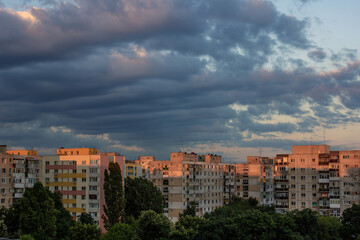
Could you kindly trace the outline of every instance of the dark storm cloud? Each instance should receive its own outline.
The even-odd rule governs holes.
[[[121,149],[132,157],[149,152],[159,154],[160,158],[167,158],[169,151],[177,151],[182,142],[186,145],[216,143],[226,146],[245,146],[282,147],[289,145],[289,141],[276,140],[274,133],[311,132],[314,127],[324,124],[319,118],[330,118],[345,121],[358,121],[353,118],[344,118],[343,114],[330,109],[333,97],[339,97],[345,106],[354,109],[360,108],[358,75],[360,67],[356,60],[356,52],[346,50],[331,57],[335,62],[345,59],[353,61],[344,66],[329,72],[319,72],[307,66],[306,60],[296,58],[281,59],[282,53],[299,50],[322,49],[312,44],[306,34],[309,22],[279,12],[270,1],[169,1],[163,0],[145,1],[129,1],[78,0],[73,2],[55,1],[47,8],[30,8],[31,15],[4,9],[0,9],[0,22],[7,22],[0,30],[0,82],[2,91],[0,95],[0,137],[6,144],[18,146],[52,148],[66,144],[76,146],[97,146],[106,151]],[[277,115],[287,115],[299,121],[272,123],[267,121]],[[254,134],[265,136],[269,141],[249,143],[245,140]],[[235,103],[246,106],[247,111],[236,111],[228,106]],[[303,108],[306,101],[318,105],[309,110]],[[319,53],[311,51],[310,58],[322,59]],[[289,62],[295,66],[291,71],[282,68]],[[273,70],[266,69],[267,64],[273,65]],[[278,61],[271,62],[274,56],[278,56]],[[336,123],[329,120],[329,126]]]

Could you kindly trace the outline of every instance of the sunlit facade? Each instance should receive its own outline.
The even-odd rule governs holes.
[[[360,200],[359,196],[360,192],[359,184],[360,164],[360,150],[346,151],[330,151],[330,146],[326,145],[306,145],[302,146],[293,146],[292,154],[279,154],[275,159],[275,190],[276,208],[278,212],[284,212],[299,209],[309,208],[320,213],[321,215],[340,216],[345,209],[352,206],[352,204],[359,204]]]
[[[37,151],[31,150],[7,150],[7,145],[0,145],[0,160],[1,177],[0,194],[0,206],[9,207],[18,200],[23,197],[23,194],[27,188],[32,188],[35,182],[41,180],[41,157],[37,156]]]
[[[83,212],[89,213],[97,224],[103,229],[103,222],[101,217],[103,214],[103,206],[105,203],[104,191],[103,187],[104,181],[104,172],[108,167],[110,162],[118,162],[123,172],[125,157],[115,153],[99,153],[98,149],[90,148],[59,148],[56,156],[43,156],[43,164],[42,168],[43,176],[42,178],[45,185],[50,191],[59,191],[63,196],[62,202],[64,206],[71,214],[74,218],[79,216]]]
[[[210,212],[223,205],[223,190],[224,184],[223,165],[221,162],[221,156],[211,155],[198,155],[194,153],[175,152],[170,154],[170,160],[157,161],[152,157],[139,157],[137,163],[141,164],[143,170],[148,170],[149,174],[149,180],[153,182],[160,190],[166,200],[166,205],[164,211],[167,216],[174,222],[178,220],[179,214],[183,212],[186,208],[188,203],[194,201],[198,204],[197,215],[202,216],[205,212]]]

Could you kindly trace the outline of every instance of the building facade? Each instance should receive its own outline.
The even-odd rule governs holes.
[[[37,156],[37,151],[31,150],[7,150],[7,145],[0,145],[0,160],[1,158],[0,166],[1,172],[0,201],[0,205],[8,208],[22,197],[24,192],[26,188],[32,188],[35,182],[41,180],[41,157]]]
[[[83,211],[89,213],[100,227],[104,229],[102,218],[103,212],[103,205],[105,205],[104,188],[103,190],[104,178],[104,172],[108,167],[110,162],[117,162],[123,172],[125,157],[115,153],[99,153],[98,149],[90,148],[59,148],[56,156],[43,156],[43,164],[42,169],[43,175],[42,180],[50,191],[59,191],[63,196],[62,201],[64,206],[71,214],[75,218],[79,216]]]
[[[211,155],[201,155],[199,156],[195,153],[178,152],[170,154],[170,160],[157,161],[152,157],[139,157],[137,163],[142,165],[143,170],[148,170],[149,174],[149,180],[153,182],[161,191],[166,201],[166,205],[164,211],[167,216],[174,222],[178,220],[179,214],[185,210],[189,202],[196,202],[198,207],[197,210],[197,215],[201,217],[204,213],[209,212],[223,205],[223,189],[224,185],[223,168],[223,164],[221,164],[221,156]]]

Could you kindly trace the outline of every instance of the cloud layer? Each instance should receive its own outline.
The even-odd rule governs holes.
[[[139,154],[155,154],[161,158],[167,158],[170,151],[177,151],[183,145],[191,149],[206,144],[215,144],[219,147],[265,147],[286,149],[292,144],[303,143],[303,139],[293,140],[280,137],[311,132],[317,127],[334,128],[340,124],[359,123],[360,91],[360,64],[355,50],[348,49],[338,52],[318,46],[308,37],[309,20],[296,18],[279,12],[270,1],[253,0],[235,1],[206,0],[202,1],[132,0],[75,0],[71,1],[54,1],[48,5],[21,10],[11,9],[4,6],[0,8],[0,22],[4,23],[0,29],[0,82],[1,86],[0,103],[0,137],[4,144],[47,149],[62,146],[94,146],[106,151],[114,150],[122,152],[132,158]],[[318,66],[323,63],[330,65],[331,69]]]

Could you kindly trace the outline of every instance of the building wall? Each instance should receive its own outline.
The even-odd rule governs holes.
[[[41,157],[37,156],[37,152],[32,150],[22,150],[6,151],[6,146],[2,144],[2,150],[0,154],[0,167],[1,171],[0,194],[0,206],[3,206],[7,208],[20,199],[25,191],[26,188],[32,188],[35,182],[41,180]],[[13,154],[16,152],[16,155]]]
[[[104,230],[103,221],[101,217],[104,214],[103,209],[103,205],[105,205],[105,199],[103,186],[104,182],[104,172],[108,167],[110,162],[118,162],[123,173],[124,170],[124,157],[115,153],[100,153],[93,149],[59,149],[62,151],[56,151],[62,155],[52,156],[44,156],[43,159],[44,164],[42,169],[43,173],[43,181],[50,191],[59,191],[63,196],[62,203],[63,201],[64,206],[71,214],[75,218],[79,216],[83,211],[89,213],[97,224]],[[79,154],[71,155],[71,151],[79,151]],[[68,155],[64,155],[66,151]]]

